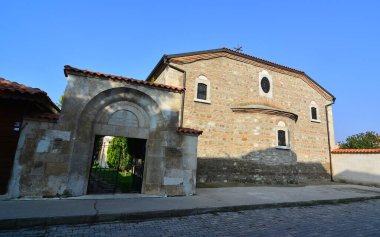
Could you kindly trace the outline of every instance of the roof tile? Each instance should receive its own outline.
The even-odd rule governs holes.
[[[114,80],[119,80],[142,85],[160,88],[182,92],[185,91],[185,88],[168,85],[151,82],[130,78],[108,74],[103,73],[99,72],[95,72],[87,70],[84,70],[72,67],[68,65],[67,65],[65,66],[64,67],[64,71],[66,78],[67,76],[67,72],[73,72],[85,74],[92,76],[95,76],[108,78]]]
[[[32,95],[38,95],[36,94],[43,95],[47,95],[47,93],[37,88],[33,88],[25,85],[10,81],[7,80],[3,78],[0,78],[0,91],[4,91],[17,92],[24,94],[24,93]]]
[[[332,151],[333,154],[348,153],[380,153],[380,149],[336,149]]]

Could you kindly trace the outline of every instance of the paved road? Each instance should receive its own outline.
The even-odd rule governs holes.
[[[315,206],[311,207],[301,207],[270,209],[266,209],[210,214],[154,220],[134,223],[125,223],[119,222],[90,225],[60,226],[44,228],[24,229],[13,231],[0,231],[0,237],[11,236],[208,236],[321,236],[380,236],[380,200],[371,200],[347,204]]]

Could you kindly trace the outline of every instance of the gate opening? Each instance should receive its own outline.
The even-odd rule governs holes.
[[[141,193],[146,147],[146,139],[142,139],[122,137],[104,136],[96,135],[95,137],[89,181],[87,190],[87,194],[125,193]]]

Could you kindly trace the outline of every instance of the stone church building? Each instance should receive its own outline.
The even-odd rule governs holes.
[[[329,178],[330,168],[330,149],[335,144],[332,113],[332,106],[336,98],[304,72],[254,57],[225,48],[220,49],[169,55],[164,55],[148,77],[147,81],[187,88],[183,96],[184,106],[183,119],[184,125],[203,131],[203,135],[198,138],[198,183],[207,182],[220,182],[287,183],[296,183]]]
[[[144,162],[141,192],[147,194],[178,195],[193,195],[197,184],[208,183],[239,183],[284,184],[308,182],[318,180],[328,180],[330,176],[331,147],[334,142],[332,107],[335,97],[303,72],[225,48],[218,49],[163,56],[145,81],[65,66],[64,73],[68,80],[61,112],[52,116],[24,119],[7,194],[7,197],[71,195],[75,196],[87,194],[91,182],[94,141],[96,136],[121,136],[144,141]]]

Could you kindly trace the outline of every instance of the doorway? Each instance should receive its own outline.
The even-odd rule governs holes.
[[[146,146],[146,139],[141,139],[125,137],[104,136],[96,135],[94,141],[94,147],[92,155],[91,167],[87,191],[87,194],[99,194],[122,193],[141,193],[144,169]]]

